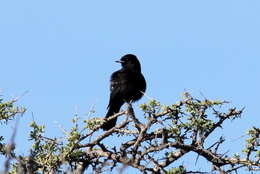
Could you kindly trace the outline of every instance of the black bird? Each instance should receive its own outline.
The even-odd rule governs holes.
[[[110,98],[108,106],[108,111],[105,118],[107,118],[115,114],[116,113],[118,113],[122,105],[126,102],[134,102],[140,99],[143,95],[146,89],[146,82],[144,77],[141,72],[141,67],[140,63],[135,55],[131,54],[128,54],[123,56],[120,60],[116,61],[117,63],[121,63],[122,67],[121,69],[115,72],[111,75],[110,84]],[[112,128],[116,125],[117,118],[115,118],[103,124],[101,128],[104,130],[108,130]]]

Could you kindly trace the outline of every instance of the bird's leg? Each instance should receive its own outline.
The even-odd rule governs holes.
[[[133,110],[131,102],[128,103],[127,101],[127,104],[126,115],[134,115],[134,110]]]
[[[126,114],[130,116],[134,122],[136,128],[140,131],[141,131],[141,127],[144,125],[136,118],[134,111],[132,107],[132,101],[128,102],[127,103],[127,107]]]

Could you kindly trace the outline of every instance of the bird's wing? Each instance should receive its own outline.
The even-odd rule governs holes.
[[[114,72],[111,76],[110,83],[110,91],[111,93],[116,92],[118,92],[120,90],[121,82],[122,84],[121,80],[122,81],[120,76],[121,72],[119,71]]]
[[[120,70],[115,72],[111,75],[110,84],[110,97],[108,107],[111,106],[111,103],[116,101],[119,100],[122,86],[123,81],[122,83],[121,73],[123,73]]]

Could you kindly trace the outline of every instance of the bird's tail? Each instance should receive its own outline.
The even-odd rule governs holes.
[[[124,103],[119,103],[115,104],[114,102],[114,104],[110,105],[107,113],[105,117],[105,118],[109,118],[109,117],[114,115],[114,114],[118,113],[120,109],[123,104]],[[104,123],[101,128],[104,130],[108,130],[112,128],[116,125],[117,117],[113,119],[108,121],[109,122]]]

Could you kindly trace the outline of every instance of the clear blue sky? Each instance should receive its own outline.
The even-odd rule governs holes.
[[[106,111],[109,94],[109,78],[111,73],[121,67],[113,61],[128,53],[132,53],[138,56],[142,64],[142,70],[148,82],[147,95],[157,99],[163,103],[168,104],[174,103],[179,100],[183,91],[187,90],[196,96],[201,97],[200,93],[209,98],[216,99],[224,99],[232,102],[231,106],[246,107],[244,117],[240,120],[227,124],[223,133],[231,146],[227,149],[231,152],[236,152],[243,147],[243,142],[239,137],[253,125],[260,127],[259,93],[260,85],[259,81],[260,73],[259,67],[260,63],[260,0],[220,0],[216,1],[200,0],[178,1],[174,0],[156,1],[141,0],[123,1],[118,0],[104,1],[85,1],[47,0],[41,1],[29,0],[17,1],[0,1],[0,45],[1,81],[0,85],[1,93],[7,98],[20,96],[28,90],[27,94],[19,100],[19,104],[28,108],[27,112],[20,121],[19,128],[19,133],[16,138],[18,151],[26,155],[26,149],[29,145],[26,137],[29,132],[28,124],[32,119],[32,114],[37,122],[45,125],[49,136],[61,135],[59,124],[68,129],[71,125],[70,121],[74,113],[78,112],[80,116],[85,117],[90,108],[94,104],[97,111],[96,116],[102,117]],[[14,123],[9,126],[0,126],[1,134],[9,135]],[[144,98],[134,106],[139,104],[148,100]],[[183,162],[187,167],[195,165]]]

